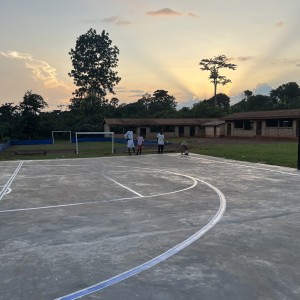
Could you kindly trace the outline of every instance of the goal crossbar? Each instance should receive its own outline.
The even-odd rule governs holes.
[[[114,153],[114,132],[75,132],[76,151],[76,155],[77,154],[79,153],[78,140],[78,135],[98,135],[111,136],[112,149],[112,153]]]
[[[69,139],[71,144],[72,142],[71,131],[52,131],[52,142],[54,145],[54,133],[69,133]]]

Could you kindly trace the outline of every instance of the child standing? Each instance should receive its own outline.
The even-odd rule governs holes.
[[[144,143],[144,138],[140,135],[139,134],[137,141],[137,150],[136,155],[141,155],[142,150]]]

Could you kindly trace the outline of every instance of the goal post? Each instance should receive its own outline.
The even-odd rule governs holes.
[[[52,143],[54,144],[55,143],[54,134],[57,133],[68,133],[69,137],[69,140],[71,144],[72,142],[71,131],[52,131]]]
[[[111,137],[111,150],[113,154],[114,152],[114,132],[76,132],[75,135],[76,150],[76,154],[79,154],[79,136],[82,135],[103,135],[105,137]]]

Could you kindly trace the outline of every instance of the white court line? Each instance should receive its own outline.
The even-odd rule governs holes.
[[[212,185],[202,180],[193,178],[213,189],[218,195],[220,200],[220,205],[218,211],[208,224],[206,225],[194,234],[179,244],[175,246],[158,256],[138,266],[104,281],[98,283],[81,290],[75,292],[56,299],[54,300],[73,300],[78,299],[90,294],[97,292],[106,288],[112,285],[120,282],[152,267],[167,259],[185,248],[196,241],[217,224],[222,217],[226,209],[226,199],[222,192]]]
[[[8,213],[12,212],[29,211],[47,209],[59,208],[75,206],[86,205],[93,205],[106,202],[106,203],[110,202],[114,202],[127,200],[131,200],[141,198],[141,196],[136,196],[138,197],[130,197],[122,198],[107,200],[92,201],[86,202],[73,203],[67,204],[55,205],[38,207],[24,208],[17,209],[1,210],[0,213]],[[197,181],[191,177],[187,175],[176,173],[171,172],[171,173],[176,174],[180,176],[186,177],[193,180],[193,184],[185,188],[169,192],[162,193],[158,194],[142,196],[144,198],[149,198],[162,196],[182,192],[191,189],[195,187],[197,183]]]
[[[122,184],[111,178],[100,172],[97,174],[99,174],[105,178],[111,181],[124,188],[135,194],[140,197],[144,197],[144,196],[135,191],[128,187]]]
[[[10,188],[8,188],[5,193],[5,195],[11,193],[12,191],[12,189]]]
[[[237,161],[236,163],[231,162],[227,162],[216,160],[209,159],[198,157],[192,156],[192,159],[201,160],[207,161],[215,163],[231,165],[236,166],[250,168],[255,169],[262,170],[279,173],[282,174],[295,176],[299,176],[299,174],[295,173],[286,172],[284,171],[280,171],[273,169],[266,168],[254,166],[243,164],[241,164]]]
[[[5,195],[9,192],[6,192],[9,190],[10,186],[17,175],[23,164],[23,161],[21,161],[18,166],[16,170],[15,170],[13,174],[8,181],[4,186],[0,192],[0,202],[4,196]]]

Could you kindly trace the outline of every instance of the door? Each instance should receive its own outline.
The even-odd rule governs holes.
[[[256,135],[259,136],[261,136],[262,132],[262,121],[257,121],[256,131]]]
[[[225,135],[230,136],[231,136],[231,123],[227,123],[227,134]]]

